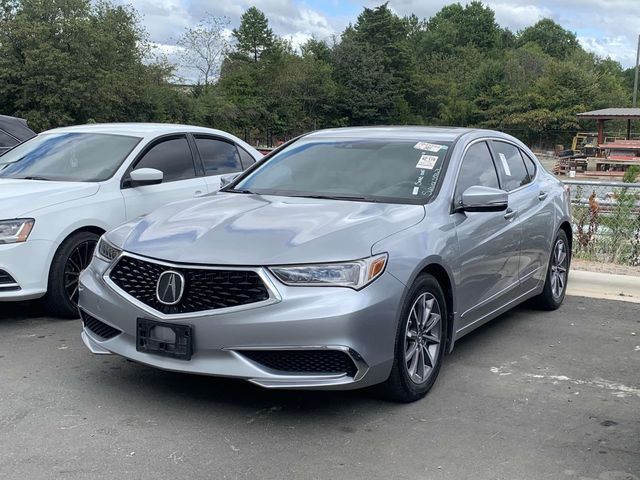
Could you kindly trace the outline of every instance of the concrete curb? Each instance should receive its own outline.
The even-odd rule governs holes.
[[[575,270],[570,270],[569,279],[567,289],[567,295],[623,301],[636,303],[640,303],[640,277],[625,275],[620,275],[587,271]]]

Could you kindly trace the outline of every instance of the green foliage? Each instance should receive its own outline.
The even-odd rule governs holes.
[[[532,26],[525,29],[518,35],[517,44],[521,46],[530,43],[534,43],[540,47],[545,53],[555,58],[564,59],[579,49],[579,44],[575,34],[564,29],[559,25],[550,19],[542,19]]]
[[[628,168],[623,177],[622,181],[625,183],[635,183],[638,179],[640,176],[640,166],[636,165],[633,165]]]
[[[239,28],[233,30],[233,35],[237,41],[237,50],[241,53],[252,56],[254,61],[257,62],[262,52],[269,49],[274,42],[274,36],[272,31],[268,25],[268,21],[264,13],[255,7],[250,7],[242,16]]]
[[[159,92],[158,75],[168,75],[169,71],[155,65],[145,65],[142,60],[146,52],[145,35],[139,27],[136,13],[130,8],[103,2],[92,3],[88,0],[0,0],[0,77],[0,111],[27,118],[31,126],[37,130],[75,123],[84,123],[91,119],[97,122],[121,120],[140,120],[158,115],[165,116],[172,108]]]
[[[0,113],[24,116],[37,129],[90,121],[157,121],[193,123],[229,130],[255,143],[282,140],[312,129],[348,125],[403,124],[442,124],[502,129],[530,144],[566,143],[576,130],[593,129],[593,124],[577,122],[576,112],[630,104],[633,71],[608,58],[604,59],[583,50],[573,34],[547,18],[516,34],[497,25],[493,10],[478,1],[447,5],[429,19],[397,16],[386,4],[362,10],[356,21],[330,42],[312,38],[297,49],[289,41],[274,34],[264,13],[253,6],[245,11],[233,34],[234,44],[228,49],[221,31],[227,20],[209,16],[183,37],[182,46],[195,55],[189,63],[199,71],[199,85],[189,88],[172,86],[174,67],[164,59],[149,61],[151,51],[134,9],[90,0],[0,0]],[[192,60],[203,52],[204,62]]]

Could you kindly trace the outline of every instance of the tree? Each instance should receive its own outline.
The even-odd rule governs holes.
[[[274,41],[274,36],[272,31],[268,25],[268,21],[264,13],[255,7],[251,7],[242,14],[239,28],[233,30],[233,35],[237,41],[237,50],[243,54],[252,56],[254,62],[257,62],[261,54],[272,46]]]
[[[31,125],[37,130],[76,123],[86,123],[90,118],[98,122],[153,119],[152,115],[159,110],[151,102],[158,99],[149,95],[149,87],[159,73],[143,62],[147,50],[145,34],[139,27],[137,14],[131,8],[87,0],[0,0],[0,70],[0,111],[27,118]]]
[[[193,28],[187,29],[178,40],[177,44],[181,49],[181,66],[189,70],[197,72],[199,81],[207,87],[218,77],[222,60],[228,51],[229,43],[224,33],[230,22],[229,17],[218,17],[208,14]]]
[[[550,19],[542,19],[532,26],[525,29],[519,33],[517,44],[524,45],[530,42],[538,45],[544,52],[553,57],[561,59],[565,58],[579,49],[579,44],[576,37],[573,33],[566,30]]]

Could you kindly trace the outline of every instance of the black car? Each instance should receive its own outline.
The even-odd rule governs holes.
[[[26,120],[10,116],[0,115],[0,155],[12,148],[16,145],[37,135],[31,130],[27,125]]]

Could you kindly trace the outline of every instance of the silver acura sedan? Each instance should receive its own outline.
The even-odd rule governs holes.
[[[561,183],[545,171],[526,145],[508,135],[492,131],[455,128],[397,127],[329,129],[304,135],[278,149],[216,193],[204,198],[174,203],[103,235],[90,265],[81,276],[80,309],[84,326],[82,338],[93,354],[118,354],[138,362],[172,371],[241,378],[267,388],[348,389],[379,384],[396,401],[413,401],[425,395],[435,381],[445,355],[460,337],[529,298],[541,309],[555,309],[562,303],[566,289],[572,242],[568,195]]]

